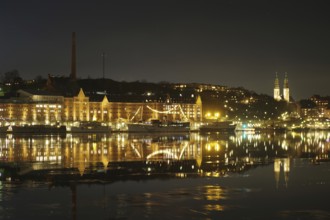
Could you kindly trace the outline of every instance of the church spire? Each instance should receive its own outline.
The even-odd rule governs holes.
[[[287,73],[285,73],[284,86],[284,88],[289,88],[288,78]]]
[[[290,95],[289,86],[287,73],[285,73],[285,76],[283,90],[283,97],[286,102],[290,102]]]
[[[276,71],[275,82],[275,87],[273,88],[277,89],[278,88],[279,89],[280,88],[279,83],[278,75]]]
[[[275,83],[274,88],[274,99],[278,101],[281,99],[280,92],[280,90],[279,81],[278,76],[276,71]]]

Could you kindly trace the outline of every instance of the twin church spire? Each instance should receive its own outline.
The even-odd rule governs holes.
[[[282,100],[282,99],[286,101],[287,102],[291,101],[290,100],[289,84],[288,79],[287,73],[285,73],[285,76],[283,88],[283,97],[281,96],[280,91],[280,86],[277,72],[276,75],[275,79],[274,94],[274,99],[278,101]]]

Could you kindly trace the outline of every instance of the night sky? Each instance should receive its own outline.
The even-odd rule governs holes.
[[[82,78],[102,78],[102,52],[106,53],[105,66],[105,77],[121,81],[144,80],[150,82],[158,82],[162,81],[186,83],[190,82],[209,83],[236,87],[240,86],[256,92],[272,95],[275,75],[278,71],[282,87],[285,72],[288,73],[291,95],[297,100],[309,97],[314,94],[330,95],[330,13],[325,1],[313,1],[221,0],[213,1],[203,0],[171,1],[154,0],[80,1],[58,0],[54,1],[0,0],[0,74],[17,68],[23,78],[32,79],[39,75],[46,78],[48,74],[59,75],[70,75],[71,35],[74,30],[77,36],[77,77]]]

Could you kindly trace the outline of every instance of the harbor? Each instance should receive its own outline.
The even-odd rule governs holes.
[[[0,10],[1,29],[0,72],[0,220],[69,220],[132,220],[147,219],[182,220],[329,220],[330,170],[330,106],[329,83],[330,18],[326,1],[157,1],[152,0],[102,1],[19,1],[2,0]]]
[[[203,134],[195,133],[124,133],[107,134],[97,133],[83,133],[60,135],[9,134],[0,137],[0,215],[9,219],[19,219],[25,217],[36,219],[50,219],[67,218],[71,219],[110,218],[169,218],[168,209],[174,209],[180,206],[178,217],[190,216],[196,219],[216,218],[227,219],[241,219],[246,213],[255,218],[280,219],[304,218],[307,214],[310,219],[329,218],[327,206],[323,199],[329,192],[327,171],[329,167],[329,144],[330,132],[293,133],[223,133],[215,132]],[[296,202],[301,207],[316,207],[307,210],[295,209]],[[269,208],[260,211],[260,207],[266,203]],[[39,210],[31,214],[31,208]],[[274,198],[282,203],[273,203]]]

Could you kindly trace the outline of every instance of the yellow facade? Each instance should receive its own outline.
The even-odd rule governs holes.
[[[15,100],[8,100],[4,102],[0,102],[0,115],[1,125],[10,123],[19,125],[26,124],[62,124],[80,121],[93,121],[114,123],[117,122],[129,122],[146,121],[151,119],[170,120],[168,121],[179,120],[183,120],[187,121],[198,122],[202,120],[202,103],[198,96],[196,103],[175,103],[153,102],[109,102],[106,96],[100,101],[90,101],[90,98],[85,95],[82,88],[76,97],[67,97],[55,96],[51,100],[49,95],[44,99],[39,95],[37,101],[30,98]]]

